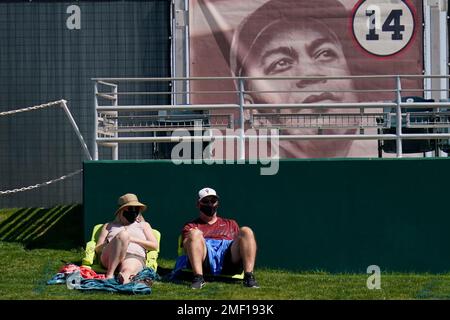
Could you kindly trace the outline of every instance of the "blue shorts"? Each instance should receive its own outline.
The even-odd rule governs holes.
[[[232,263],[231,254],[231,246],[234,240],[225,240],[205,239],[207,250],[207,255],[205,260],[203,263],[203,272],[214,275],[224,274],[228,275],[232,275],[240,273],[243,271],[243,267],[242,262],[235,264]],[[191,265],[186,255],[182,255],[177,258],[176,263],[171,278],[176,277],[183,268],[191,268]]]
[[[226,274],[233,274],[242,272],[242,264],[236,265],[233,264],[231,258],[231,246],[234,240],[225,240],[205,239],[207,250],[207,256],[204,263],[204,268],[206,272],[213,275]]]

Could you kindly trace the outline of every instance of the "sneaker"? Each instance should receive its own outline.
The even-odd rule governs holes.
[[[202,275],[195,275],[192,281],[191,288],[192,289],[201,289],[205,284],[205,283],[204,279]]]
[[[259,286],[254,276],[253,272],[246,272],[244,275],[243,284],[245,287],[252,288],[259,288]]]

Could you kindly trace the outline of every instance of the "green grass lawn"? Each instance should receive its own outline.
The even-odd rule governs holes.
[[[81,206],[58,206],[50,209],[34,208],[0,210],[0,299],[59,300],[77,300],[81,299],[98,300],[139,300],[143,299],[158,300],[248,300],[289,300],[314,299],[450,299],[450,274],[406,274],[381,272],[381,290],[368,290],[366,284],[369,274],[333,274],[322,272],[292,272],[281,270],[258,268],[254,271],[261,288],[257,289],[244,288],[240,281],[231,283],[218,281],[208,282],[203,289],[194,291],[189,288],[190,282],[188,277],[175,283],[163,281],[154,282],[152,294],[143,296],[96,292],[83,292],[76,290],[70,290],[64,285],[48,285],[46,283],[66,261],[79,265],[83,256],[83,241],[78,230],[82,230],[81,221]],[[174,267],[174,260],[159,259],[158,273],[162,275],[167,274]]]
[[[188,279],[182,280],[178,283],[162,282],[154,282],[152,295],[138,296],[108,293],[95,293],[70,290],[64,285],[47,285],[46,281],[51,278],[65,261],[79,264],[82,257],[82,250],[26,249],[21,243],[0,242],[0,299],[49,299],[53,300],[76,299],[121,299],[184,300],[207,299],[221,299],[225,300],[250,299],[288,300],[293,299],[448,299],[450,295],[450,275],[412,274],[381,274],[381,290],[369,290],[366,286],[367,274],[333,274],[314,272],[296,273],[278,270],[257,269],[256,273],[261,289],[250,289],[242,287],[241,283],[209,282],[202,290],[194,291],[190,289]],[[161,270],[167,270],[173,267],[174,260],[160,260]]]

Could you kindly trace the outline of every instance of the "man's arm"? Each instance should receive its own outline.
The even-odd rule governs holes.
[[[191,229],[195,228],[197,227],[195,223],[189,222],[187,223],[185,223],[181,231],[182,239],[183,241],[186,238]]]
[[[231,238],[235,239],[238,236],[240,232],[240,228],[238,224],[235,220],[231,220],[232,232],[231,230],[233,237]]]

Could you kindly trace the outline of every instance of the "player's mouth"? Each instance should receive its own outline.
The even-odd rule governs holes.
[[[305,99],[304,99],[302,103],[318,103],[327,101],[334,102],[338,102],[339,100],[336,96],[331,93],[327,92],[325,92],[318,95],[310,95]]]

